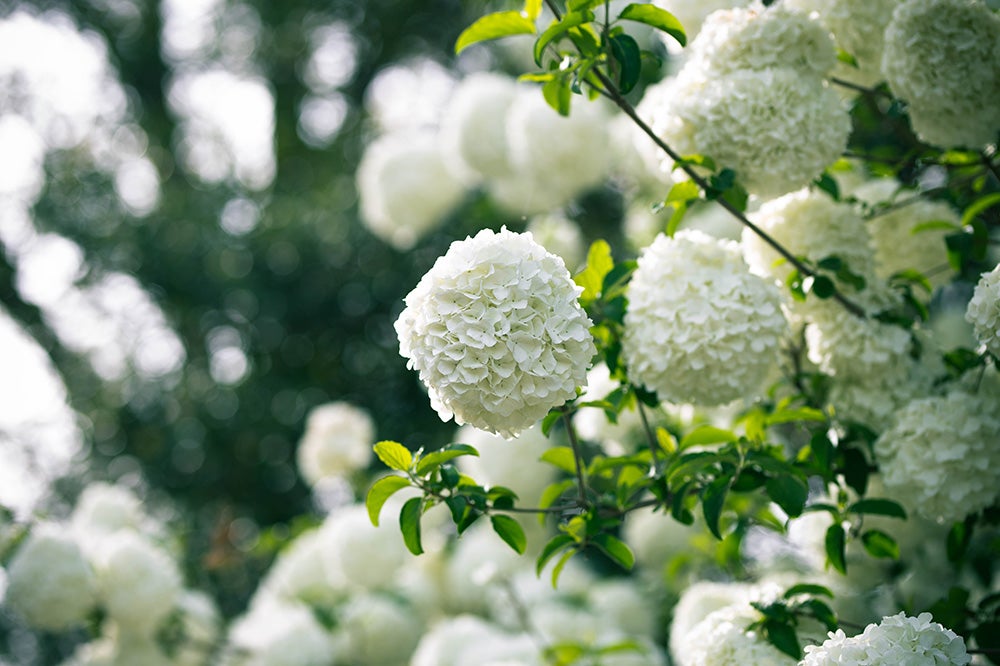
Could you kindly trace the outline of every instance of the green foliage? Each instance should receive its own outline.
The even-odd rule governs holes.
[[[518,11],[504,11],[488,14],[478,19],[461,33],[455,43],[455,54],[459,53],[469,46],[477,43],[520,34],[535,34],[536,30],[534,18]]]
[[[665,32],[670,35],[682,46],[686,45],[687,38],[683,26],[672,14],[661,8],[651,4],[640,4],[634,3],[626,6],[619,14],[619,18],[643,23]]]

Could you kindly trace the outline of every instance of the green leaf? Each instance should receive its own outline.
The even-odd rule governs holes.
[[[548,449],[541,455],[539,459],[571,474],[576,474],[576,460],[573,451],[570,447],[562,446]]]
[[[1000,192],[996,192],[980,198],[967,207],[963,213],[962,220],[962,225],[967,225],[971,224],[974,218],[984,211],[996,205],[1000,204]]]
[[[692,430],[681,439],[679,446],[682,450],[692,446],[708,445],[721,443],[725,443],[737,441],[737,435],[731,431],[722,429],[709,425],[701,425]]]
[[[543,0],[525,0],[524,6],[521,13],[534,22],[538,17],[540,15],[543,3]]]
[[[838,49],[837,54],[837,60],[852,67],[856,68],[860,67],[856,59],[853,55],[842,49]]]
[[[462,456],[479,456],[478,452],[474,447],[464,444],[452,444],[440,450],[424,455],[418,460],[415,473],[419,476],[425,476],[447,462]]]
[[[562,412],[556,409],[551,409],[542,421],[541,428],[542,432],[545,437],[548,437],[552,429],[562,416]]]
[[[553,588],[556,588],[558,583],[558,579],[562,571],[566,564],[575,553],[577,549],[570,549],[562,555],[554,567],[551,576],[551,580]]]
[[[689,202],[700,198],[701,191],[698,185],[692,181],[688,180],[683,180],[673,185],[667,195],[665,200],[665,204],[671,204],[675,202]]]
[[[866,551],[872,556],[878,558],[884,558],[898,560],[900,553],[898,544],[891,536],[884,532],[872,529],[865,532],[861,535],[861,539]]]
[[[599,297],[605,276],[614,268],[614,262],[611,253],[610,245],[605,240],[597,240],[589,248],[585,268],[574,277],[575,283],[584,289],[580,297],[581,301],[585,303],[595,300]]]
[[[817,620],[824,624],[828,631],[835,631],[839,625],[836,614],[826,603],[818,599],[810,599],[802,603],[802,607],[808,609]]]
[[[524,553],[527,543],[525,534],[520,524],[514,519],[505,515],[491,515],[490,518],[494,531],[516,552],[520,555]]]
[[[591,540],[600,550],[621,567],[626,570],[631,570],[634,565],[635,560],[632,552],[625,542],[609,534],[599,534]]]
[[[786,590],[783,595],[783,599],[790,599],[795,596],[800,595],[817,595],[826,596],[830,598],[834,598],[833,592],[828,588],[823,585],[803,583],[794,585]]]
[[[963,558],[971,542],[973,531],[974,522],[966,521],[960,521],[953,524],[947,536],[946,545],[947,555],[949,562],[957,562]]]
[[[380,513],[383,506],[388,499],[395,493],[403,488],[410,486],[410,481],[405,477],[394,475],[389,475],[379,479],[372,485],[367,494],[366,499],[366,506],[370,520],[374,526],[378,526]]]
[[[570,111],[572,91],[566,78],[562,76],[557,76],[543,85],[542,90],[543,97],[548,105],[562,116],[568,116]]]
[[[798,477],[790,474],[776,477],[771,477],[767,480],[766,485],[768,496],[775,502],[791,517],[800,516],[803,510],[808,496],[808,487],[804,481]]]
[[[534,21],[517,11],[505,11],[487,14],[478,19],[460,34],[455,45],[455,53],[457,54],[472,44],[518,34],[535,34],[536,30]]]
[[[668,237],[673,238],[683,219],[686,214],[688,207],[686,203],[683,202],[673,203],[673,211],[666,226],[665,232]]]
[[[839,523],[835,523],[828,528],[825,535],[825,550],[828,562],[838,571],[843,574],[846,574],[846,533],[843,526]]]
[[[840,201],[840,193],[838,184],[836,180],[825,171],[821,176],[813,181],[813,184],[819,189],[825,192],[835,201]]]
[[[409,470],[412,460],[412,454],[406,447],[397,442],[389,440],[384,440],[375,444],[373,448],[379,459],[390,468],[399,471],[405,471]]]
[[[619,65],[619,78],[618,82],[621,93],[629,93],[639,81],[641,73],[641,50],[637,42],[630,36],[626,34],[621,34],[610,38],[610,43],[612,55]]]
[[[535,62],[540,68],[542,65],[542,57],[547,46],[573,28],[594,20],[594,13],[588,10],[581,11],[571,11],[564,15],[562,19],[554,22],[542,33],[536,41],[534,46],[533,53]]]
[[[834,283],[830,278],[822,275],[813,276],[812,285],[810,291],[821,299],[827,299],[833,296],[836,291]]]
[[[619,18],[643,23],[663,31],[672,36],[682,46],[686,46],[686,33],[679,20],[671,13],[653,4],[643,4],[633,3],[625,7],[619,14]]]
[[[546,565],[556,553],[563,549],[576,544],[575,540],[570,535],[561,534],[555,536],[546,543],[536,561],[536,575],[539,576]]]
[[[804,421],[821,422],[826,421],[826,415],[820,410],[807,407],[800,407],[791,409],[781,409],[766,417],[766,421],[767,425],[771,425],[783,423]]]
[[[779,650],[795,659],[802,659],[802,650],[795,629],[792,625],[782,622],[768,619],[764,622],[762,628],[762,633],[766,640],[776,647]]]
[[[422,506],[423,498],[417,497],[410,499],[404,504],[399,516],[399,522],[405,545],[410,552],[415,555],[419,555],[423,553],[421,542],[420,519],[422,511]]]
[[[710,531],[716,538],[721,540],[722,536],[719,527],[719,523],[722,511],[729,488],[731,479],[724,476],[715,479],[706,486],[702,494],[702,503],[703,513]]]
[[[897,502],[893,500],[880,498],[866,498],[853,503],[848,508],[848,512],[853,513],[873,515],[879,515],[897,518],[906,520],[907,516],[905,509]]]
[[[957,232],[961,232],[962,228],[960,224],[945,220],[932,220],[920,223],[911,228],[910,234],[915,235],[922,232],[942,230]]]

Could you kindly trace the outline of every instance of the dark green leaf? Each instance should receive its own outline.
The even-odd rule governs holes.
[[[618,83],[621,93],[629,93],[638,82],[641,74],[641,50],[637,42],[630,35],[622,34],[610,38],[611,52],[619,67],[619,76]]]
[[[491,515],[490,518],[494,531],[515,551],[520,555],[524,553],[526,546],[526,536],[520,524],[514,519],[505,515]]]
[[[812,285],[810,291],[820,299],[827,299],[833,296],[836,290],[834,283],[830,278],[822,275],[818,275],[813,278]]]
[[[620,566],[626,570],[631,570],[634,565],[634,555],[627,545],[619,539],[609,534],[597,534],[592,541],[602,552]]]
[[[652,4],[643,4],[633,3],[625,7],[619,14],[619,18],[643,23],[663,31],[672,36],[682,46],[686,46],[686,36],[684,28],[676,17],[662,8]]]
[[[834,598],[833,592],[828,588],[823,585],[803,583],[794,585],[786,590],[783,595],[783,598],[788,599],[798,595],[817,595],[826,596],[830,598]]]
[[[804,481],[798,477],[791,474],[769,478],[766,484],[768,496],[776,503],[791,517],[800,516],[803,510],[808,496],[808,487]]]
[[[867,459],[862,451],[856,448],[847,448],[843,450],[844,466],[843,472],[845,482],[861,496],[866,492],[868,480],[871,470]]]
[[[453,444],[441,450],[426,454],[419,459],[416,468],[416,474],[419,476],[425,476],[447,462],[461,456],[479,456],[478,452],[474,447],[463,444]]]
[[[828,631],[835,631],[838,627],[838,622],[836,614],[828,604],[818,599],[810,599],[802,603],[802,607],[806,609],[819,621],[824,624]]]
[[[372,485],[367,494],[366,499],[366,506],[370,520],[374,526],[378,526],[380,513],[383,506],[388,499],[396,492],[410,485],[409,480],[405,477],[394,475],[389,475],[379,479]]]
[[[961,521],[953,524],[947,536],[946,546],[948,559],[952,562],[958,562],[963,558],[971,541],[974,528],[974,521]]]
[[[779,650],[795,659],[802,659],[802,650],[795,629],[792,625],[777,621],[768,619],[763,624],[762,629],[762,633],[766,640],[776,647]]]
[[[404,504],[399,516],[399,522],[405,545],[412,554],[418,555],[423,553],[421,541],[420,519],[422,511],[422,498],[416,497],[410,499]]]
[[[719,523],[722,511],[729,488],[731,479],[724,476],[715,479],[706,486],[702,494],[702,502],[703,512],[708,528],[715,537],[721,540],[722,536],[719,527]]]
[[[836,180],[827,173],[823,173],[819,178],[813,181],[813,184],[819,189],[825,192],[835,201],[840,201],[840,196],[839,187]]]
[[[862,542],[866,550],[872,557],[899,560],[899,547],[896,541],[889,535],[879,530],[868,530],[861,535]]]
[[[825,537],[825,550],[828,562],[839,572],[846,575],[846,534],[843,526],[839,523],[835,523],[827,529]]]
[[[903,519],[907,517],[905,510],[899,503],[893,500],[881,498],[866,498],[853,503],[848,508],[848,512],[852,513],[872,515],[879,515]]]
[[[575,540],[570,535],[561,534],[555,536],[546,543],[536,561],[536,575],[540,575],[545,566],[552,557],[561,550],[576,544]]]
[[[561,417],[563,412],[553,409],[542,419],[541,429],[544,436],[548,437],[551,430]]]
[[[451,513],[452,517],[453,523],[457,525],[461,524],[467,517],[470,510],[470,506],[466,497],[461,495],[457,495],[445,498],[445,503]]]
[[[412,455],[410,451],[400,443],[389,440],[384,440],[375,444],[373,448],[376,454],[382,462],[392,469],[400,471],[407,471],[412,463]]]
[[[962,216],[962,225],[969,225],[973,223],[974,218],[986,210],[1000,204],[1000,192],[996,192],[984,196],[978,199],[966,208]]]
[[[459,53],[472,44],[518,34],[535,34],[536,28],[533,20],[517,11],[504,11],[485,15],[478,19],[461,33],[456,41],[455,48],[455,54]]]

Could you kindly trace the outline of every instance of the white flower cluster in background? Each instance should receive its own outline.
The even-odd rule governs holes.
[[[368,144],[357,170],[357,181],[362,219],[372,233],[402,252],[413,247],[420,238],[440,225],[449,211],[455,207],[465,193],[465,188],[446,166],[436,135],[432,131],[419,128],[406,128],[392,133],[384,134]]]
[[[977,149],[996,142],[1000,129],[1000,70],[1000,16],[983,2],[963,0],[908,0],[898,5],[886,30],[882,68],[892,93],[907,102],[913,129],[921,139],[931,144],[947,147],[958,146]]]
[[[995,356],[1000,357],[1000,264],[991,271],[982,274],[967,307],[965,319],[974,326],[974,333],[979,343],[985,345],[986,349]]]
[[[536,241],[550,252],[562,258],[569,270],[574,273],[585,263],[587,248],[583,234],[578,225],[560,212],[535,216],[530,219],[526,229]]]
[[[893,426],[884,432],[875,443],[875,452],[886,490],[911,512],[932,520],[953,522],[989,506],[997,499],[1000,488],[1000,452],[995,445],[1000,433],[1000,422],[995,409],[995,395],[978,395],[954,389],[943,397],[932,397],[915,400],[898,412]]]
[[[577,301],[580,290],[573,282],[562,260],[535,243],[530,234],[519,234],[503,229],[498,233],[485,229],[473,237],[453,243],[446,254],[440,257],[405,299],[406,307],[395,323],[401,354],[408,359],[408,367],[417,369],[439,416],[510,437],[532,425],[550,410],[576,395],[576,388],[584,383],[596,349],[589,328],[591,323]]]
[[[668,11],[676,17],[683,27],[690,43],[698,34],[706,17],[716,11],[749,5],[751,0],[654,0],[654,4]],[[661,36],[667,48],[673,52],[681,49],[673,38],[663,34]]]
[[[913,664],[920,663],[961,666],[971,662],[963,638],[933,621],[930,613],[922,613],[915,618],[900,613],[885,618],[878,624],[869,624],[862,633],[853,637],[847,637],[843,631],[830,632],[828,639],[820,646],[811,645],[805,647],[805,657],[802,661],[803,666],[829,666],[843,664]]]
[[[80,645],[72,663],[157,664],[204,665],[219,633],[219,617],[213,603],[202,594],[186,589],[174,553],[162,545],[163,526],[144,512],[138,499],[128,488],[97,483],[86,487],[67,525],[41,522],[34,525],[25,541],[15,551],[7,571],[8,584],[3,602],[30,626],[51,631],[63,631],[81,627],[98,611],[103,619],[96,640]],[[159,632],[170,622],[177,622],[181,629],[168,646]]]
[[[509,488],[517,494],[520,503],[526,506],[537,506],[543,491],[555,479],[557,470],[549,464],[540,462],[541,456],[552,444],[537,425],[522,432],[513,440],[506,440],[494,434],[467,425],[460,428],[455,436],[455,441],[473,446],[478,452],[479,456],[464,456],[457,460],[459,469],[485,487],[502,486]]]
[[[844,151],[850,129],[850,118],[837,93],[825,85],[823,74],[834,64],[834,45],[821,27],[806,15],[779,7],[757,8],[716,13],[706,22],[710,29],[701,33],[692,48],[696,52],[676,76],[648,87],[639,109],[657,135],[681,155],[702,154],[735,171],[739,182],[751,193],[766,197],[778,196],[807,185]],[[790,46],[795,36],[801,36],[806,44]]]
[[[632,379],[657,392],[660,399],[672,402],[717,405],[754,395],[776,360],[779,343],[787,328],[777,288],[749,272],[734,242],[716,240],[698,231],[680,231],[673,239],[661,234],[642,254],[628,290],[629,308],[626,314],[623,352]]]
[[[885,29],[899,0],[782,0],[786,7],[806,12],[816,12],[820,20],[833,34],[837,46],[855,60],[856,66],[838,62],[834,72],[836,76],[861,85],[872,86],[882,80],[881,68]]]
[[[371,418],[365,410],[344,402],[332,402],[314,408],[307,417],[306,428],[297,450],[297,462],[301,475],[313,487],[323,479],[345,476],[365,468],[372,459],[372,446],[375,442],[375,427]]]

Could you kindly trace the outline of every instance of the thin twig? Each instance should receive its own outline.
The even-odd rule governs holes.
[[[640,401],[637,396],[636,400],[637,408],[646,436],[652,459],[653,469],[658,471],[659,465],[659,457],[658,453],[659,443],[649,423],[641,399]]]
[[[875,88],[870,88],[856,84],[838,77],[830,77],[829,81],[836,85],[875,97],[881,96],[890,99],[894,99],[893,95],[885,91]]]
[[[587,497],[585,473],[582,456],[577,436],[570,417],[570,411],[564,407],[560,408],[573,454],[578,486],[578,497],[581,507],[586,507],[588,503]]]

